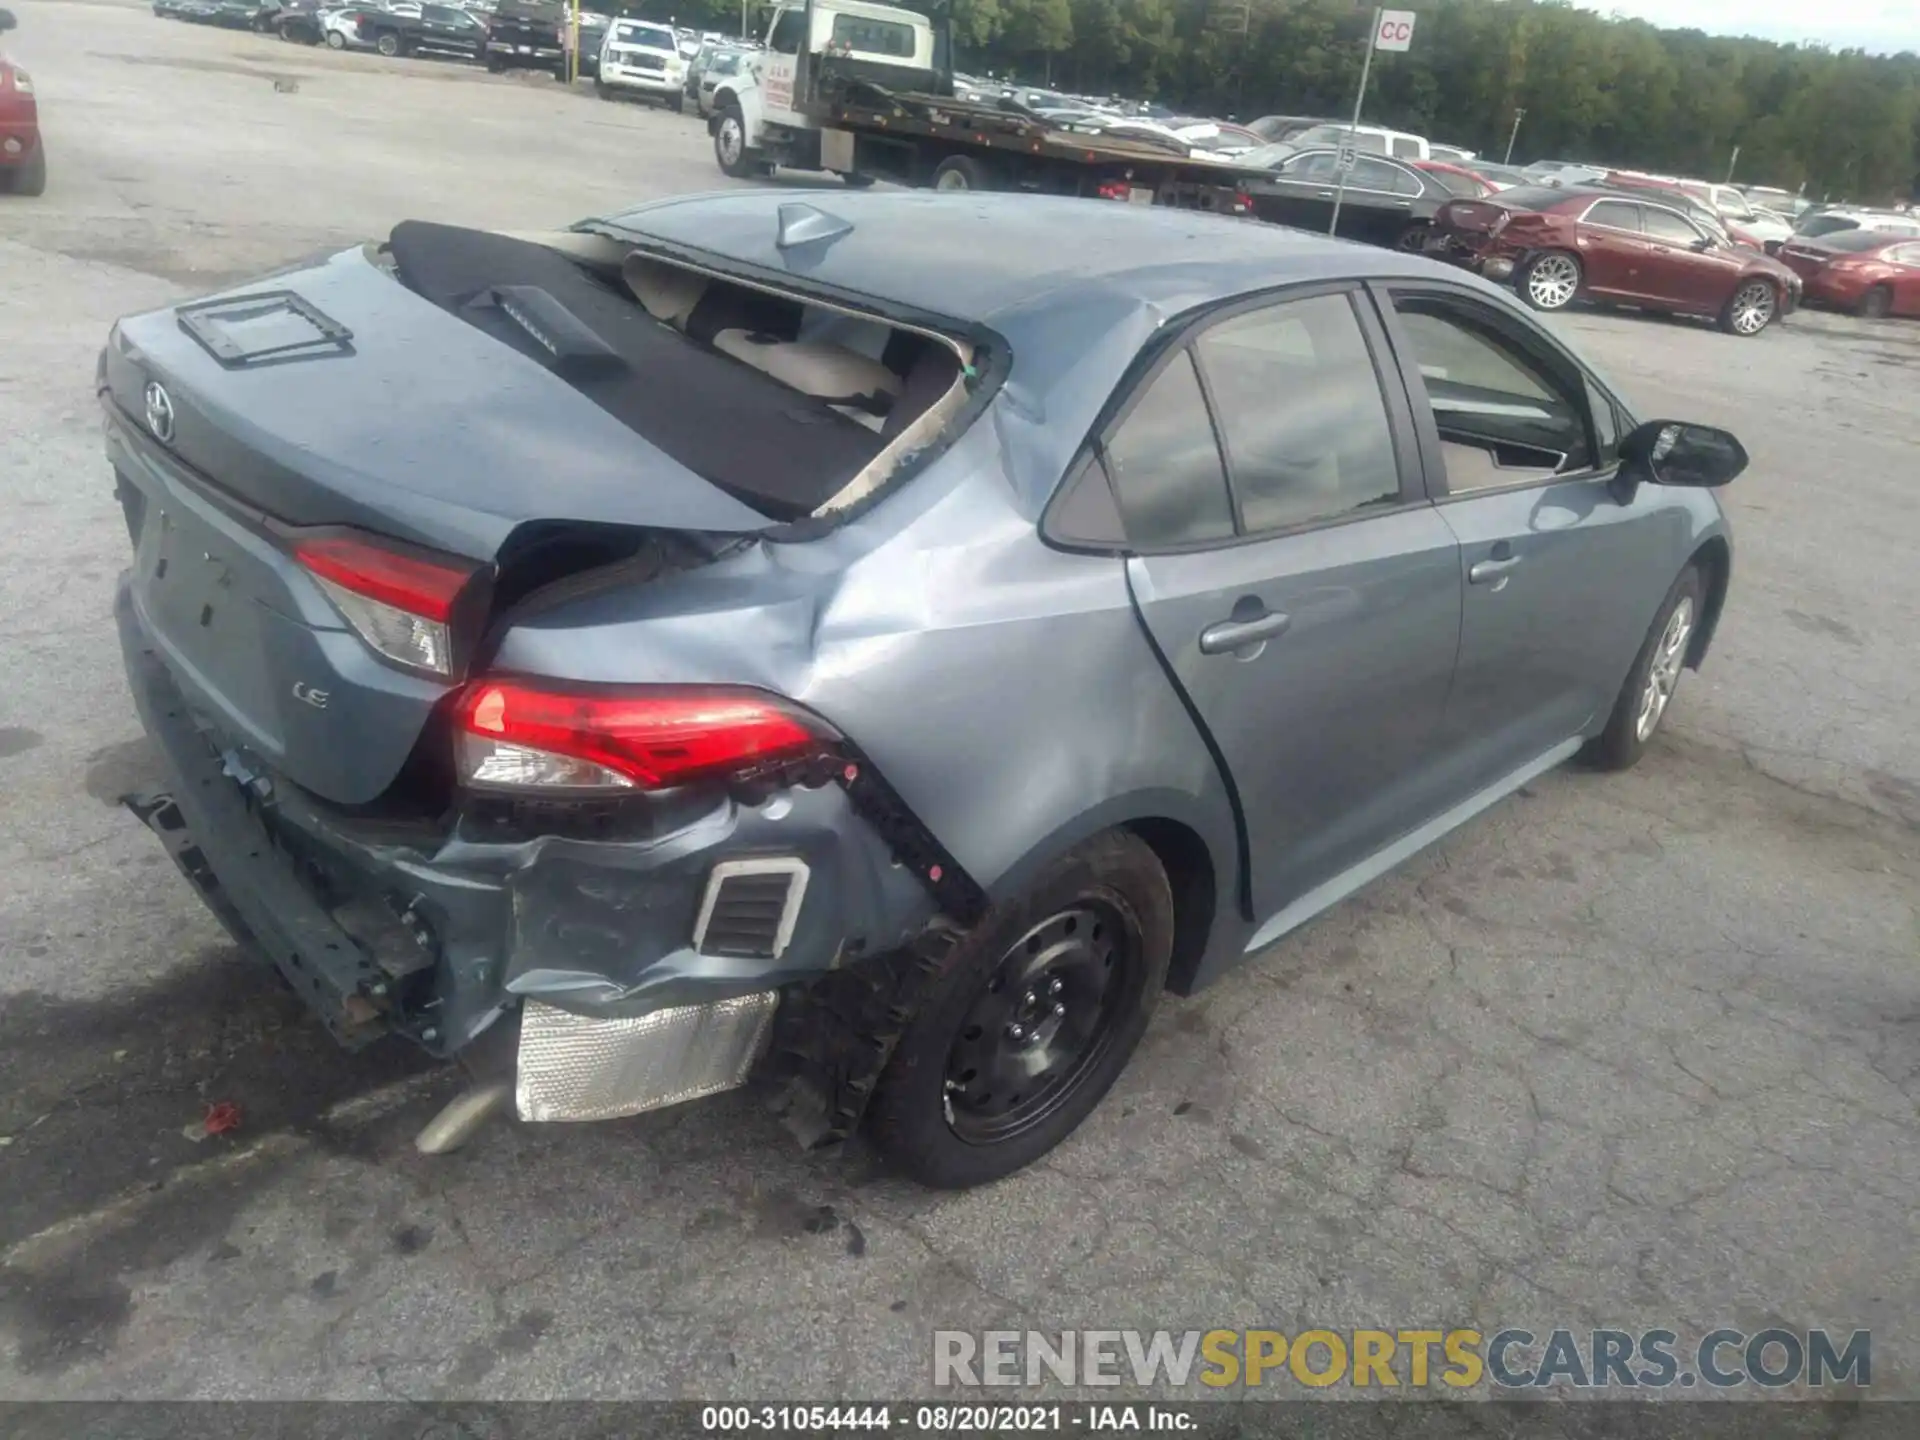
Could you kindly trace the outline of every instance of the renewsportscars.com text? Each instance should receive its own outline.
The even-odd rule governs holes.
[[[939,1387],[1020,1386],[1254,1387],[1272,1385],[1469,1389],[1484,1383],[1499,1389],[1651,1389],[1871,1385],[1871,1332],[1770,1329],[1749,1333],[1724,1327],[1687,1340],[1672,1330],[1494,1330],[1450,1329],[1309,1329],[1294,1334],[1262,1329],[1170,1332],[1125,1330],[934,1332],[934,1384]]]

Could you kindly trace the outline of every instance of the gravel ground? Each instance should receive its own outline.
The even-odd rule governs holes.
[[[167,21],[125,6],[17,0],[11,49],[36,77],[53,168],[46,198],[0,202],[0,934],[0,1397],[825,1397],[925,1391],[934,1328],[1441,1325],[1873,1330],[1875,1393],[1919,1398],[1920,804],[1920,565],[1920,326],[1807,314],[1750,343],[1689,323],[1582,314],[1562,322],[1641,407],[1735,428],[1755,460],[1728,496],[1739,544],[1732,600],[1708,670],[1685,681],[1669,731],[1630,775],[1553,774],[1192,1002],[1168,1002],[1127,1075],[1081,1134],[1046,1162],[988,1191],[935,1196],[884,1177],[864,1150],[811,1159],[738,1097],[596,1128],[494,1126],[460,1155],[426,1161],[409,1140],[451,1087],[403,1053],[344,1056],[224,940],[144,832],[111,802],[150,766],[121,677],[108,606],[127,543],[99,450],[92,361],[113,317],[424,217],[507,228],[545,226],[632,199],[722,186],[698,121],[454,65],[346,56]],[[213,1101],[242,1107],[233,1136],[187,1138]]]

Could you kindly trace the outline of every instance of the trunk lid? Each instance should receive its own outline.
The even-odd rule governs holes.
[[[1483,246],[1513,213],[1495,197],[1475,199],[1455,199],[1441,206],[1435,217],[1435,226],[1471,247]]]
[[[342,804],[376,801],[402,771],[443,695],[460,679],[405,670],[379,658],[290,551],[288,527],[343,527],[462,558],[488,572],[517,531],[543,535],[571,525],[598,534],[740,534],[767,528],[769,519],[674,460],[540,363],[409,290],[359,250],[231,292],[257,298],[237,307],[217,300],[131,318],[117,325],[101,363],[109,448],[137,554],[126,582],[144,634],[222,742],[244,746],[300,786]]]

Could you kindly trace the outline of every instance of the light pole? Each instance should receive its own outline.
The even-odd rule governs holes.
[[[1340,160],[1344,162],[1357,151],[1357,128],[1360,122],[1364,100],[1380,26],[1383,7],[1374,6],[1367,38],[1364,60],[1346,145],[1342,149]],[[1329,235],[1336,234],[1346,186],[1348,171],[1346,164],[1342,163],[1339,168],[1333,208],[1328,230]]]
[[[1725,183],[1732,184],[1741,148],[1737,143],[1733,148],[1730,159]]]
[[[1510,165],[1512,161],[1518,130],[1526,112],[1524,108],[1517,108],[1506,151],[1504,163]]]

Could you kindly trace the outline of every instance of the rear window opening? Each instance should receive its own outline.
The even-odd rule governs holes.
[[[424,297],[539,363],[682,465],[778,523],[834,514],[877,492],[944,431],[964,401],[972,348],[961,340],[731,280],[660,259],[606,237],[570,233],[534,239],[408,220],[394,229],[388,246],[399,280]]]

